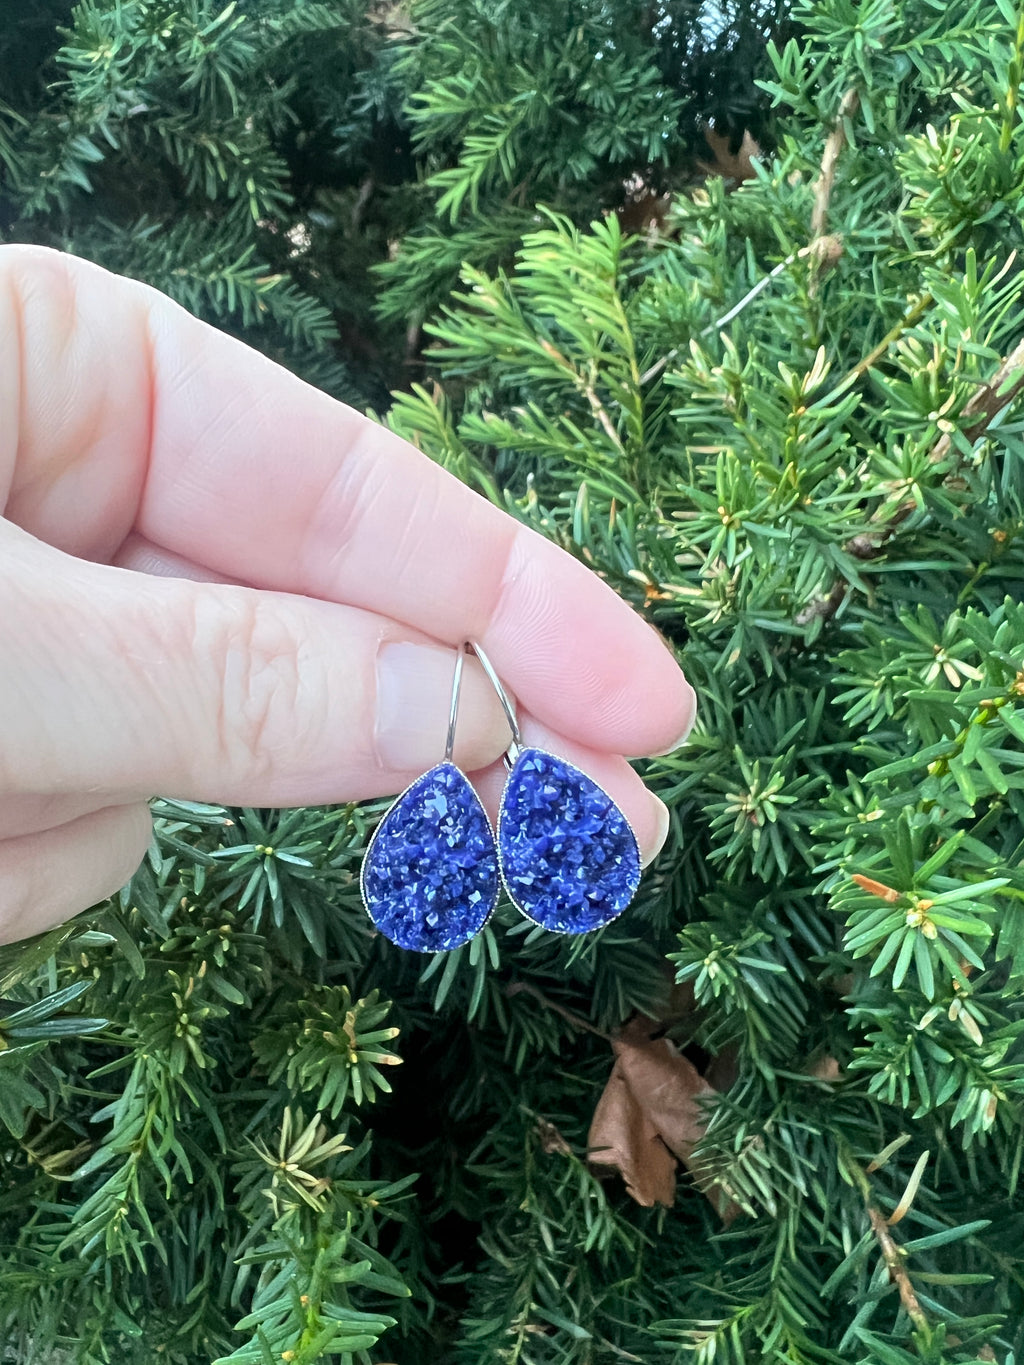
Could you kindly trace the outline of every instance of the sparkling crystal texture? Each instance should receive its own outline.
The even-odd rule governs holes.
[[[553,931],[573,934],[586,933],[607,924],[624,910],[637,890],[640,878],[639,852],[635,836],[618,807],[596,783],[569,763],[540,749],[526,748],[519,754],[507,781],[498,821],[498,853],[502,876],[511,899],[526,917]]]
[[[361,883],[365,906],[380,931],[396,945],[412,951],[435,952],[453,949],[473,938],[483,927],[495,906],[498,890],[498,873],[494,839],[486,813],[465,776],[451,763],[441,763],[417,780],[399,797],[383,818],[369,845],[363,863]]]

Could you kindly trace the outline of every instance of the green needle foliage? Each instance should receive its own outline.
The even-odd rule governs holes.
[[[458,476],[594,568],[673,644],[701,699],[690,741],[643,769],[672,812],[670,841],[621,921],[581,941],[548,936],[504,906],[472,945],[424,960],[375,937],[358,900],[359,858],[382,806],[278,812],[159,803],[150,858],[118,899],[0,959],[0,1356],[3,1365],[211,1364],[468,1365],[1016,1364],[1024,1347],[1024,447],[1023,10],[1010,0],[799,0],[733,114],[769,147],[744,183],[694,176],[683,114],[700,95],[678,75],[691,6],[589,3],[248,6],[93,4],[21,14],[0,36],[4,232],[68,245],[150,279],[210,316],[316,377],[344,360],[370,399],[387,369],[355,365],[338,329],[346,281],[390,253],[321,220],[328,191],[302,180],[317,157],[337,157],[335,203],[354,203],[386,117],[404,131],[411,177],[378,205],[380,242],[401,242],[377,280],[383,316],[424,328],[430,380],[398,391],[385,420]],[[644,1208],[586,1163],[589,1123],[613,1065],[609,1038],[638,1011],[654,1019],[721,1093],[692,1114],[706,1125],[686,1172],[672,1208]],[[618,213],[630,178],[674,192],[667,221],[631,236]],[[145,225],[124,198],[128,166],[153,179]],[[720,40],[743,48],[748,5]]]
[[[368,268],[387,256],[388,240],[410,220],[412,167],[401,109],[403,93],[391,77],[391,32],[385,14],[359,0],[320,3],[256,0],[250,5],[160,0],[41,0],[30,5],[3,0],[0,23],[0,238],[59,246],[157,286],[197,314],[241,336],[343,399],[353,402],[382,401],[403,353],[399,336],[380,332],[369,309]]]

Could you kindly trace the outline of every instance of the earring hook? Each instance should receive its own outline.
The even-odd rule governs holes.
[[[468,641],[468,645],[474,652],[496,692],[510,727],[512,739],[505,762],[510,766],[516,759],[522,746],[521,734],[513,705],[487,655],[476,641]]]
[[[444,757],[446,763],[452,762],[460,696],[465,652],[466,645],[460,644],[458,648],[453,678],[451,702],[448,729],[446,739]]]

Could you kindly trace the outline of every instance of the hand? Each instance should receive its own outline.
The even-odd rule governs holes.
[[[519,703],[524,737],[562,754],[590,773],[621,804],[648,859],[665,839],[668,814],[621,757],[663,751],[680,741],[693,720],[694,695],[655,633],[584,566],[492,506],[398,438],[189,314],[156,291],[55,251],[4,245],[0,249],[0,678],[0,941],[29,935],[62,921],[118,889],[139,865],[151,833],[147,799],[156,794],[234,805],[282,806],[341,802],[395,793],[442,758],[456,644],[478,638]],[[454,760],[473,775],[494,813],[509,728],[477,662],[468,660]]]

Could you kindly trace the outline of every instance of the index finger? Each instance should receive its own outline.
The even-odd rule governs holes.
[[[481,498],[404,441],[234,339],[199,321],[157,291],[72,257],[38,248],[0,247],[0,395],[19,416],[7,514],[29,531],[75,553],[108,558],[133,530],[168,552],[253,586],[297,593],[374,610],[449,643],[480,639],[512,691],[547,725],[594,747],[629,754],[653,753],[677,741],[692,719],[693,695],[672,657],[649,626],[584,565]],[[3,492],[3,436],[0,432],[0,504]],[[17,340],[17,365],[3,352]]]

